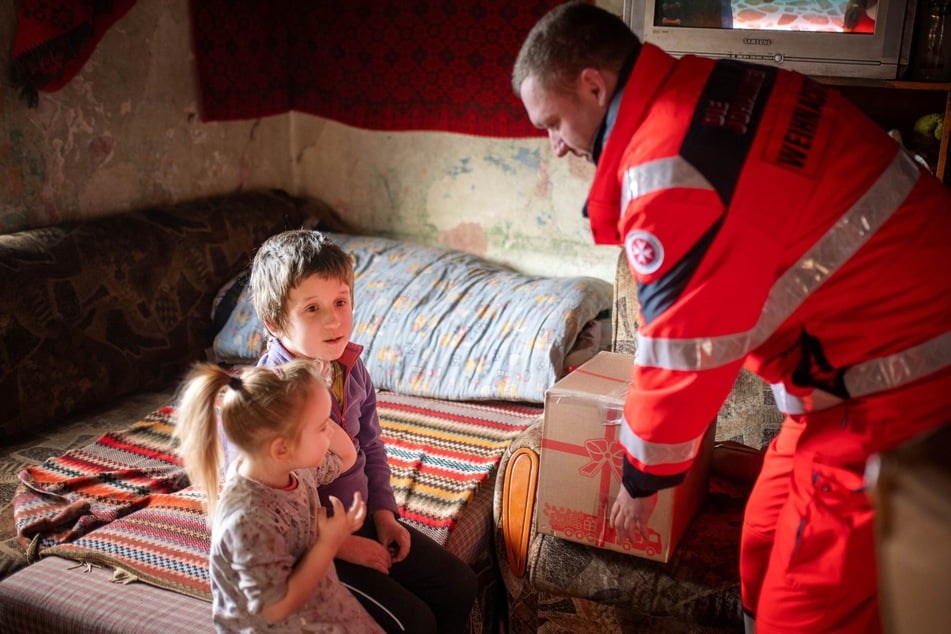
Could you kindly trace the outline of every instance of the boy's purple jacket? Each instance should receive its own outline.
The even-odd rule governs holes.
[[[378,417],[375,389],[367,369],[360,358],[363,346],[350,341],[338,361],[344,369],[344,411],[333,397],[331,416],[348,434],[354,442],[357,452],[355,464],[331,483],[319,487],[319,496],[323,505],[330,510],[329,496],[336,496],[347,509],[352,501],[354,492],[359,491],[367,506],[368,516],[378,510],[390,510],[399,518],[399,513],[390,482],[390,472]],[[271,338],[266,351],[256,365],[272,367],[295,359],[278,340]]]

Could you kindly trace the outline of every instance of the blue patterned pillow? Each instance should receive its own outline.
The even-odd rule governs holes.
[[[455,400],[505,400],[543,402],[546,390],[562,375],[565,357],[588,322],[611,307],[612,284],[590,277],[558,278],[530,276],[460,251],[381,238],[331,234],[331,238],[354,257],[355,284],[353,340],[366,348],[362,357],[377,388],[407,394]],[[215,340],[214,349],[217,359],[232,362],[257,360],[267,342],[245,289]]]

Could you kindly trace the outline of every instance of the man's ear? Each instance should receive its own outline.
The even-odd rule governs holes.
[[[610,99],[606,77],[600,70],[588,67],[582,70],[579,78],[579,82],[583,96],[589,95],[595,98],[599,106],[606,107]]]

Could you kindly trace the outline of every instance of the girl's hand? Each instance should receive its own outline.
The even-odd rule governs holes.
[[[352,533],[360,529],[364,522],[366,515],[366,505],[359,492],[354,492],[353,499],[350,507],[347,511],[346,515],[349,525],[349,532]],[[330,497],[334,500],[333,496]]]
[[[386,548],[393,563],[401,561],[408,555],[411,544],[410,532],[400,523],[396,519],[392,511],[381,510],[374,513],[374,520],[377,532],[378,541]]]
[[[321,507],[317,513],[318,534],[316,540],[292,570],[287,580],[287,590],[283,597],[263,607],[261,614],[271,622],[282,621],[296,612],[312,593],[326,573],[333,565],[333,560],[342,543],[352,536],[352,532],[362,526],[366,513],[366,507],[359,495],[355,494],[353,502],[345,513],[340,500],[334,497],[330,498],[334,513],[333,517],[328,517],[326,508]]]
[[[351,534],[343,543],[337,551],[337,557],[345,561],[373,569],[383,574],[388,574],[391,562],[390,553],[379,543],[371,539]]]
[[[334,546],[337,551],[352,533],[362,527],[366,514],[366,506],[357,492],[349,509],[344,512],[343,505],[339,499],[333,496],[329,498],[334,512],[332,517],[327,517],[327,510],[323,507],[318,510],[317,520],[319,533],[318,540],[326,540]]]

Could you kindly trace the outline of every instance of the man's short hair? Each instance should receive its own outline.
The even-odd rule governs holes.
[[[512,73],[512,89],[520,97],[521,86],[525,79],[532,75],[544,90],[570,89],[584,68],[604,69],[619,72],[627,58],[640,50],[640,41],[618,15],[585,2],[571,2],[555,7],[540,19],[528,34],[518,54]]]

